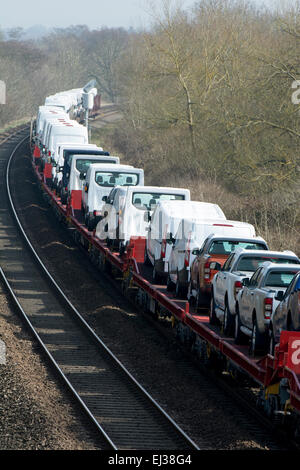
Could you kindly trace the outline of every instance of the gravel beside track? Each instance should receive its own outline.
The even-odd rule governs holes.
[[[97,273],[86,257],[73,242],[65,227],[60,225],[38,191],[38,186],[31,167],[31,160],[27,149],[27,156],[18,156],[14,161],[12,170],[13,194],[23,225],[35,248],[61,287],[100,337],[114,353],[161,405],[197,444],[202,449],[277,449],[282,447],[261,426],[234,402],[231,397],[227,396],[206,378],[198,370],[189,360],[184,357],[171,336],[169,342],[152,327],[144,316],[134,309],[106,278]]]

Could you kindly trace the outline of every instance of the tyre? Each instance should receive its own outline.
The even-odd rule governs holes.
[[[212,325],[214,325],[218,323],[218,319],[216,315],[215,308],[215,303],[213,294],[212,294],[210,303],[209,314],[209,323]]]
[[[171,280],[169,272],[168,271],[167,282],[167,290],[170,292],[174,291],[174,285],[172,281]]]
[[[85,223],[89,231],[91,231],[91,225],[89,216],[87,214],[86,218],[86,222]]]
[[[61,203],[65,205],[67,204],[67,194],[63,191],[62,190],[61,199]]]
[[[267,348],[267,336],[265,332],[263,333],[260,332],[258,327],[256,317],[253,322],[252,330],[252,334],[250,344],[250,353],[253,355],[262,354],[266,352]]]
[[[145,265],[147,266],[151,266],[151,262],[148,256],[147,249],[145,246],[144,262]]]
[[[157,273],[155,265],[153,267],[152,276],[153,282],[156,284],[160,284],[161,280],[161,278],[159,274],[160,273]]]
[[[234,338],[235,344],[241,345],[243,344],[247,344],[247,343],[249,339],[240,329],[242,325],[241,324],[240,317],[238,309],[237,310],[235,317],[235,325]]]
[[[270,328],[269,341],[269,354],[273,356],[274,356],[275,348],[275,339],[274,335],[273,330],[274,329]]]
[[[199,286],[197,286],[195,301],[195,306],[197,312],[198,310],[201,306],[201,295]]]
[[[186,298],[187,294],[187,289],[181,285],[179,279],[179,275],[177,271],[177,278],[175,288],[175,296],[178,298]]]
[[[232,315],[229,309],[228,303],[226,300],[225,304],[225,308],[223,322],[223,328],[224,334],[228,336],[232,336],[234,333],[235,322],[234,321],[234,315]]]
[[[190,306],[194,308],[195,306],[195,299],[192,295],[192,285],[190,280],[188,288],[188,292],[187,296],[189,303]]]
[[[119,252],[120,256],[124,255],[126,248],[123,242],[120,242],[119,245]]]

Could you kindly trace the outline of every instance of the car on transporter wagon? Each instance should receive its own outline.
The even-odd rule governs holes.
[[[229,256],[222,269],[220,269],[214,277],[212,283],[212,294],[209,315],[211,324],[219,322],[223,325],[224,333],[230,336],[234,333],[236,309],[236,301],[238,293],[243,287],[243,280],[246,278],[250,279],[255,271],[265,262],[268,261],[275,263],[285,263],[290,264],[299,263],[299,259],[292,251],[282,251],[250,250],[239,248]]]
[[[205,307],[209,307],[211,301],[212,281],[215,274],[221,269],[228,258],[238,248],[242,248],[256,250],[268,250],[268,245],[264,239],[255,235],[254,227],[250,224],[239,222],[224,221],[224,224],[219,224],[213,228],[212,233],[206,239],[200,248],[194,248],[192,252],[194,259],[191,265],[190,272],[190,279],[187,296],[189,301],[196,309]]]
[[[269,329],[270,342],[269,349],[271,354],[274,354],[275,345],[279,342],[281,331],[285,330],[290,331],[300,331],[300,270],[294,277],[285,292],[281,290],[277,293],[276,300],[278,300],[279,304],[273,313],[270,320]]]
[[[250,279],[246,278],[243,281],[243,287],[237,295],[236,303],[235,332],[235,344],[242,344],[250,340],[250,353],[254,355],[266,352],[269,346],[269,326],[271,317],[279,303],[278,296],[279,291],[284,293],[290,284],[295,275],[300,271],[300,260],[294,264],[265,262],[258,268]]]

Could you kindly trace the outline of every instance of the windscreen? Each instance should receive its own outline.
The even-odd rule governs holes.
[[[258,257],[250,256],[243,256],[239,261],[236,270],[253,272],[264,263],[264,262],[269,261],[273,263],[294,264],[298,264],[298,261],[293,259],[286,258],[280,257],[274,257],[260,256],[262,257],[256,256]]]
[[[213,241],[208,251],[209,254],[213,254],[217,255],[218,254],[229,255],[239,247],[246,249],[257,250],[265,250],[266,246],[263,244],[256,242],[249,242],[233,240],[234,241],[226,240],[215,240],[217,241]]]
[[[265,286],[273,287],[286,288],[288,287],[292,280],[295,275],[298,271],[272,271],[268,273],[265,283]]]
[[[185,196],[182,194],[178,194],[156,193],[139,193],[137,192],[132,194],[132,203],[137,209],[144,210],[153,210],[159,201],[181,200],[185,200]]]
[[[90,165],[95,163],[99,164],[104,163],[104,164],[109,162],[105,158],[102,160],[98,159],[77,159],[76,162],[76,169],[81,173],[86,173]],[[110,162],[108,163],[112,163],[114,162]]]
[[[135,173],[126,173],[110,171],[111,172],[103,171],[95,171],[95,179],[96,183],[100,186],[107,187],[113,187],[117,185],[120,186],[134,186],[138,185],[139,181],[139,175]]]

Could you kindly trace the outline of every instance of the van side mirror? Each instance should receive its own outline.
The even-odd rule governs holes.
[[[63,166],[59,166],[59,167],[58,171],[61,172],[63,171],[64,167]]]
[[[276,300],[281,301],[283,300],[284,296],[284,291],[278,291],[275,297]]]
[[[199,256],[201,252],[202,251],[198,248],[196,248],[192,250],[192,255],[197,256]]]
[[[107,202],[108,196],[106,195],[102,197],[102,201],[105,202]]]
[[[84,173],[80,173],[80,177],[79,175],[80,180],[84,180],[85,178],[85,174]]]
[[[166,242],[169,244],[174,244],[175,242],[175,238],[173,238],[172,233],[167,233],[166,238]]]
[[[250,284],[250,280],[249,278],[246,278],[242,279],[242,285],[246,287],[248,287]]]
[[[211,262],[210,265],[210,269],[213,270],[220,271],[222,267],[220,263],[216,262]]]

